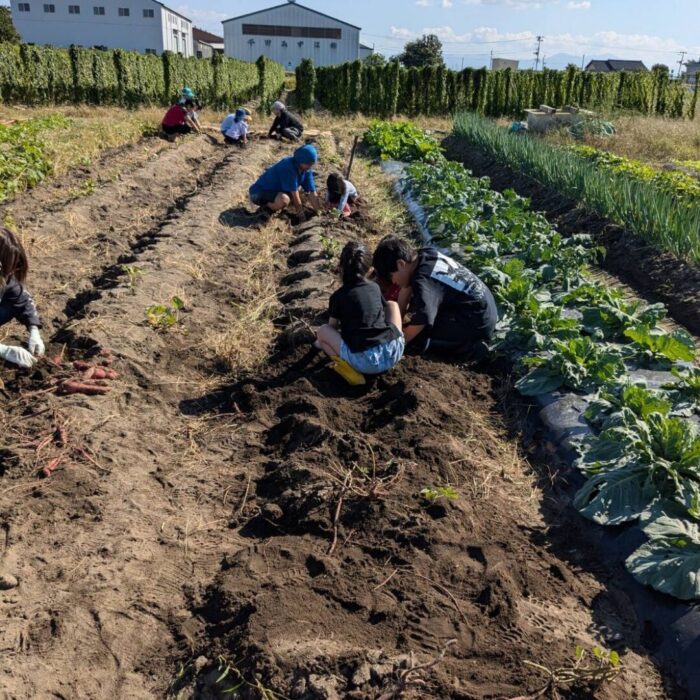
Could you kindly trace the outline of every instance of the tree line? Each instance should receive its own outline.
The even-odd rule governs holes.
[[[257,97],[267,104],[278,95],[284,80],[284,68],[262,55],[255,65],[216,54],[210,59],[186,58],[168,51],[159,56],[118,49],[112,50],[90,49],[73,46],[68,49],[6,42],[0,42],[0,101],[36,105],[67,103],[133,106],[148,104],[167,105],[186,85],[194,90],[200,100],[213,108],[224,108]]]
[[[545,104],[560,108],[569,105],[605,112],[618,111],[673,118],[695,118],[699,85],[697,81],[693,90],[683,82],[671,79],[665,66],[656,67],[649,73],[595,73],[582,71],[573,65],[562,71],[547,69],[540,71],[495,70],[466,68],[460,71],[448,70],[442,62],[406,68],[396,59],[381,65],[371,61],[357,61],[336,66],[315,68],[308,58],[297,68],[297,93],[300,110],[309,109],[316,103],[336,114],[355,112],[384,117],[399,113],[410,115],[445,115],[461,110],[473,111],[486,116],[521,118],[525,109]]]

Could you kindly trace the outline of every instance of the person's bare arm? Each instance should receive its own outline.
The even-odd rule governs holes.
[[[321,201],[316,192],[308,192],[307,195],[310,203],[314,210],[318,212],[323,208]]]
[[[403,328],[404,335],[406,344],[410,343],[414,339],[427,327],[424,325],[408,325]]]
[[[333,328],[337,329],[339,324],[338,325],[338,320],[332,317],[330,317],[328,323],[328,325],[332,327]]]
[[[292,205],[294,206],[298,215],[300,222],[305,222],[306,218],[300,193],[298,190],[290,193],[290,197]]]
[[[190,117],[186,116],[185,119],[186,124],[196,131],[196,132],[201,133],[201,129],[197,122],[191,119]]]

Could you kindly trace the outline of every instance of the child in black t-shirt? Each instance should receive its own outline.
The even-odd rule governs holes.
[[[386,236],[379,244],[373,256],[373,264],[377,275],[383,280],[400,285],[399,304],[402,315],[409,311],[412,319],[404,328],[406,344],[414,341],[423,351],[429,349],[458,354],[484,355],[495,328],[498,318],[495,301],[489,289],[475,274],[459,263],[432,247],[423,248],[417,251],[405,241],[395,236]]]
[[[338,356],[361,374],[378,374],[393,368],[402,357],[405,343],[401,327],[401,315],[397,302],[385,302],[377,284],[365,278],[371,267],[371,257],[365,245],[351,241],[344,248],[340,256],[339,271],[343,284],[330,298],[329,309],[329,323],[321,327],[317,332],[318,344],[330,357]]]

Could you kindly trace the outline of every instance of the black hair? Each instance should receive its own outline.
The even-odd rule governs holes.
[[[343,284],[351,284],[365,278],[372,264],[372,260],[369,251],[365,245],[357,242],[349,242],[344,247],[341,253],[339,264],[339,270],[342,276]]]
[[[194,100],[192,99],[187,99],[186,101],[185,99],[184,106],[186,107],[190,107],[194,108],[196,104]]]
[[[346,192],[346,184],[342,175],[338,173],[331,173],[327,179],[327,188],[330,202],[339,202]]]
[[[387,235],[379,243],[374,253],[372,262],[376,273],[378,277],[386,281],[390,281],[392,273],[396,272],[398,268],[398,261],[412,262],[416,256],[416,250],[405,240],[394,235]]]
[[[28,270],[28,263],[26,254],[22,244],[15,234],[6,228],[0,226],[0,278],[7,283],[13,276],[21,285],[25,281]]]

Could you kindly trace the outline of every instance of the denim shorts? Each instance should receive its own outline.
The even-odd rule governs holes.
[[[341,338],[340,351],[340,357],[347,362],[357,371],[363,374],[379,374],[387,371],[395,366],[400,360],[403,354],[405,346],[405,340],[402,334],[401,337],[395,339],[370,348],[364,351],[354,353],[350,351],[345,342]]]

